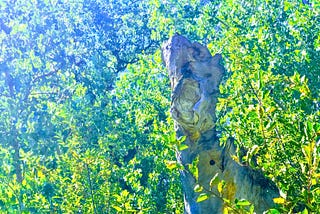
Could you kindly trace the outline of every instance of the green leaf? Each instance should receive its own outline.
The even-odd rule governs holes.
[[[276,209],[269,209],[267,212],[267,214],[281,214],[279,213],[281,212]]]
[[[189,148],[189,146],[185,144],[181,144],[178,146],[178,150],[181,151],[182,151]]]
[[[308,163],[311,163],[312,161],[312,154],[315,146],[315,142],[312,142],[307,145],[303,146],[302,151]]]
[[[249,213],[252,214],[254,213],[254,205],[252,204],[249,209]]]
[[[218,191],[221,195],[223,191],[226,183],[225,182],[224,180],[223,180],[219,182],[218,185]]]
[[[198,197],[196,201],[197,201],[198,203],[206,200],[211,196],[207,193],[201,193]]]
[[[274,203],[279,204],[284,204],[286,201],[284,198],[280,197],[276,198],[273,199]]]
[[[242,199],[240,200],[237,202],[236,201],[236,205],[241,206],[248,206],[252,204],[248,201],[244,199]]]
[[[170,144],[171,143],[175,143],[176,141],[176,134],[173,132],[169,137]]]
[[[185,141],[186,140],[186,136],[181,136],[178,138],[178,142],[181,143]]]
[[[210,183],[210,188],[212,189],[217,183],[218,185],[219,179],[218,177],[219,173],[216,173],[212,179],[211,178],[209,185]]]
[[[177,166],[178,166],[176,161],[166,161],[165,163],[167,168],[170,170],[177,168]]]
[[[123,211],[121,210],[123,209],[118,206],[114,205],[112,207],[118,211],[119,212]]]
[[[188,164],[188,167],[190,171],[195,178],[197,180],[198,180],[198,176],[199,176],[198,172],[198,168],[199,156],[197,156],[192,162],[192,164]]]
[[[194,187],[194,191],[197,192],[201,192],[203,189],[204,188],[200,185],[198,184]]]

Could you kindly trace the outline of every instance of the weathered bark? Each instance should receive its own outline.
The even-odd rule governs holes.
[[[190,213],[194,214],[203,213],[222,213],[225,205],[220,197],[212,197],[205,201],[199,203],[195,202],[199,194],[194,192],[194,188],[197,183],[205,187],[205,189],[210,189],[209,184],[213,176],[218,173],[219,179],[225,181],[226,185],[223,191],[222,197],[233,201],[236,199],[246,199],[255,205],[255,213],[261,213],[274,205],[273,198],[278,197],[279,193],[274,184],[263,176],[261,172],[253,170],[234,161],[231,156],[235,151],[235,147],[231,139],[227,141],[225,146],[221,146],[215,130],[215,125],[216,119],[215,110],[219,93],[219,85],[224,73],[224,68],[220,63],[222,55],[216,54],[213,58],[207,48],[196,42],[192,43],[184,37],[179,35],[175,35],[163,45],[162,52],[164,62],[169,72],[172,92],[171,114],[175,122],[175,126],[177,137],[186,136],[186,142],[188,149],[177,152],[177,160],[186,168],[180,172],[184,191],[185,209],[185,213]],[[191,164],[196,157],[199,157],[198,168],[199,175],[197,181],[188,169],[188,165]],[[216,187],[212,191],[219,196],[219,195]]]

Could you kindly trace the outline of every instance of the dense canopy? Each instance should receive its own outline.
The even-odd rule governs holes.
[[[170,86],[167,72],[161,60],[160,45],[176,32],[207,46],[212,53],[221,53],[227,74],[220,88],[221,93],[217,108],[217,128],[222,140],[233,137],[239,150],[234,159],[240,163],[262,171],[264,175],[273,181],[281,191],[281,197],[274,200],[277,206],[267,213],[314,213],[320,210],[320,41],[320,3],[316,0],[291,1],[199,0],[141,0],[1,0],[0,6],[0,211],[6,213],[183,213],[183,196],[179,176],[179,166],[175,164],[175,151],[181,149],[181,140],[175,140],[173,120],[170,115]],[[249,204],[235,202],[234,208],[239,213],[253,213],[251,209],[241,209]]]

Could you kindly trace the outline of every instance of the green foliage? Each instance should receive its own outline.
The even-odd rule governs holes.
[[[215,33],[219,23],[219,21],[216,16],[218,12],[220,1],[205,1],[202,3],[197,0],[183,0],[178,2],[173,0],[163,1],[158,0],[150,1],[149,9],[151,16],[149,22],[149,26],[156,27],[152,32],[152,38],[158,39],[162,41],[175,33],[179,33],[187,37],[192,40],[199,40],[205,43],[212,39]]]
[[[160,53],[148,58],[137,56],[142,53],[152,53],[158,43],[150,38],[151,30],[145,26],[148,16],[142,3],[119,1],[110,2],[100,1],[43,1],[1,1],[0,30],[0,38],[2,49],[0,59],[0,99],[1,119],[0,126],[1,150],[0,171],[0,210],[9,213],[66,213],[70,212],[93,213],[116,213],[119,207],[125,212],[172,212],[181,210],[182,202],[177,174],[169,171],[164,164],[164,160],[171,159],[175,152],[168,147],[166,136],[172,135],[172,122],[167,118],[169,91],[167,85],[167,77],[160,65]]]
[[[306,209],[313,213],[320,208],[318,201],[319,196],[318,185],[315,180],[319,171],[318,165],[320,156],[319,150],[316,146],[319,140],[318,128],[319,118],[319,68],[316,61],[319,57],[319,51],[315,43],[319,30],[318,22],[319,6],[315,2],[314,7],[296,2],[261,2],[257,4],[239,1],[233,1],[230,8],[231,2],[220,11],[219,18],[226,20],[228,28],[224,30],[225,38],[218,39],[224,46],[226,65],[232,73],[222,90],[223,97],[220,99],[219,110],[226,113],[220,121],[221,127],[226,135],[234,136],[239,146],[247,149],[247,153],[241,161],[260,169],[277,184],[286,197],[286,202],[281,204],[283,212],[297,212]]]
[[[231,135],[239,146],[247,151],[236,157],[241,163],[262,170],[264,174],[275,182],[282,192],[282,197],[274,200],[278,205],[277,209],[271,209],[267,213],[317,212],[320,208],[319,134],[320,72],[318,63],[320,56],[320,4],[316,1],[257,1],[230,0],[226,1],[121,1],[83,0],[73,1],[23,0],[11,1],[0,1],[0,140],[0,211],[8,213],[66,213],[71,212],[94,213],[182,213],[182,197],[180,184],[176,169],[182,167],[171,161],[175,158],[174,151],[188,149],[182,139],[172,141],[174,128],[169,116],[170,94],[167,74],[162,64],[158,46],[162,41],[177,32],[207,45],[212,53],[221,52],[225,60],[225,66],[229,72],[221,91],[218,107],[219,120],[217,126],[222,133],[222,141]],[[252,207],[245,199],[229,202],[230,213],[236,210],[252,213]],[[200,184],[195,190],[202,194],[198,201],[206,200],[211,195]],[[215,175],[211,181],[210,187],[218,186],[222,193],[224,185]],[[187,168],[197,177],[197,159]]]
[[[115,98],[112,104],[113,111],[108,110],[108,114],[113,117],[119,115],[118,119],[113,120],[114,124],[113,128],[107,131],[114,134],[115,138],[108,140],[108,147],[113,146],[114,151],[136,148],[137,152],[134,159],[128,160],[126,155],[119,159],[119,163],[127,168],[127,170],[139,168],[140,175],[133,174],[132,177],[124,177],[127,185],[134,187],[134,183],[140,183],[136,190],[133,188],[131,203],[136,203],[138,195],[141,195],[141,202],[144,206],[142,211],[166,213],[173,209],[177,213],[181,208],[181,200],[179,203],[180,194],[176,195],[177,191],[180,187],[178,180],[177,174],[166,167],[165,160],[173,159],[174,151],[171,147],[168,140],[173,134],[173,129],[171,120],[167,121],[169,100],[169,84],[164,69],[159,66],[161,59],[159,50],[155,55],[142,58],[138,64],[128,66],[128,71],[122,74],[116,83],[117,89],[110,95]],[[123,144],[119,144],[119,140],[123,141]],[[156,200],[150,201],[151,197]],[[120,201],[118,207],[123,203]],[[127,148],[123,147],[125,144]]]
[[[239,157],[234,157],[242,163],[261,170],[279,186],[286,200],[278,205],[281,212],[316,212],[319,208],[319,160],[320,156],[318,127],[319,121],[319,69],[318,62],[320,57],[319,46],[319,21],[320,6],[317,1],[306,2],[302,1],[253,1],[232,0],[220,2],[193,1],[176,4],[170,1],[163,3],[153,1],[158,9],[153,17],[161,22],[155,23],[167,35],[171,35],[176,31],[188,36],[189,38],[207,43],[212,53],[221,52],[224,57],[229,78],[221,88],[222,95],[218,102],[219,128],[222,132],[222,141],[230,136],[234,137],[238,146],[246,150],[245,154],[239,150]],[[187,6],[192,8],[192,12],[185,16]],[[170,11],[179,11],[171,14]]]

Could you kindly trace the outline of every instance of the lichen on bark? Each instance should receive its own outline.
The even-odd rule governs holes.
[[[169,71],[171,82],[172,94],[171,113],[173,118],[177,121],[179,125],[183,127],[185,133],[193,139],[193,141],[197,141],[201,135],[203,133],[213,128],[215,121],[215,109],[217,98],[219,84],[223,75],[224,71],[223,67],[220,65],[221,55],[217,54],[213,58],[208,50],[198,43],[192,43],[182,36],[176,35],[169,40],[164,46],[163,52],[163,59]]]

